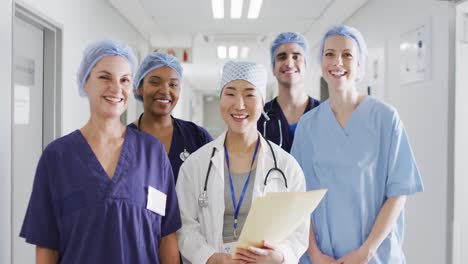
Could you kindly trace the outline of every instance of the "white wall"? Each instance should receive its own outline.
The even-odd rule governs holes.
[[[135,52],[141,57],[145,55],[148,49],[148,42],[124,19],[120,15],[106,0],[83,0],[79,1],[69,0],[23,0],[22,2],[37,12],[41,13],[61,27],[63,31],[63,57],[62,112],[62,133],[66,134],[84,125],[89,117],[89,109],[87,98],[79,98],[75,75],[81,60],[82,53],[87,44],[93,41],[108,38],[120,40],[132,46]],[[130,121],[134,117],[129,117]],[[131,108],[135,108],[132,104]]]
[[[422,175],[425,189],[424,193],[409,198],[406,207],[406,224],[404,248],[408,263],[448,263],[450,253],[447,247],[450,237],[450,225],[447,219],[451,219],[449,202],[451,201],[450,184],[449,150],[450,122],[449,110],[450,89],[453,89],[453,73],[449,72],[454,61],[450,57],[452,46],[450,45],[451,13],[454,8],[451,3],[440,1],[415,0],[411,1],[403,0],[374,0],[365,5],[348,20],[347,24],[354,26],[360,30],[371,47],[375,46],[380,47],[384,43],[386,55],[386,100],[397,108],[408,132],[411,144]],[[432,30],[432,75],[430,80],[408,85],[401,85],[399,70],[399,47],[400,35],[421,25],[430,19]]]
[[[453,256],[454,264],[460,264],[465,263],[468,256],[468,192],[466,191],[468,188],[468,165],[467,161],[468,153],[468,105],[466,101],[468,98],[468,76],[466,73],[468,66],[468,24],[466,24],[467,18],[462,18],[468,14],[468,2],[465,2],[457,7],[457,31],[456,54],[456,78],[455,127],[455,136],[454,173],[455,177],[454,184],[454,235],[453,239],[454,245]]]
[[[11,255],[11,247],[10,243],[11,239],[11,183],[11,118],[12,110],[11,106],[12,98],[12,73],[11,69],[12,63],[12,30],[13,8],[13,0],[2,0],[0,3],[0,58],[2,58],[0,65],[0,78],[2,81],[2,96],[0,96],[0,209],[1,213],[0,222],[0,263],[10,263]]]

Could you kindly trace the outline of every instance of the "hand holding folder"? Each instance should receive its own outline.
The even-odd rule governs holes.
[[[243,227],[242,232],[237,243],[237,247],[242,248],[246,248],[250,246],[261,247],[263,239],[273,244],[278,244],[296,230],[307,219],[317,206],[325,194],[327,190],[315,190],[307,192],[288,192],[270,193],[263,197],[256,198],[253,202],[245,223]]]

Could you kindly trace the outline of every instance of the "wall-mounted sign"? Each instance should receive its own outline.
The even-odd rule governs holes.
[[[406,84],[430,79],[431,53],[431,38],[430,23],[428,22],[413,29],[401,35],[400,40],[400,74],[402,83]]]
[[[17,125],[26,125],[29,123],[30,107],[31,102],[30,101],[30,87],[16,84],[14,87],[14,124]]]

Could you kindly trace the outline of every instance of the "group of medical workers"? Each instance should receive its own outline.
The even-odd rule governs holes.
[[[277,36],[271,47],[271,61],[273,73],[278,82],[278,96],[265,104],[267,70],[263,65],[250,62],[228,61],[223,68],[220,89],[220,114],[226,125],[226,131],[213,140],[205,129],[193,123],[173,117],[171,112],[178,102],[184,70],[176,57],[158,52],[149,53],[138,68],[131,49],[118,41],[102,41],[91,44],[84,52],[77,76],[79,93],[89,99],[90,117],[84,126],[50,143],[44,151],[38,164],[30,200],[20,235],[36,247],[36,263],[242,263],[385,264],[406,263],[402,249],[403,231],[403,210],[407,196],[423,191],[422,181],[404,127],[395,108],[375,98],[359,92],[355,84],[364,77],[367,50],[365,41],[357,29],[347,26],[334,26],[327,31],[320,42],[318,58],[322,75],[328,85],[330,97],[322,103],[306,94],[305,74],[311,61],[307,40],[299,33],[285,32]],[[316,189],[328,189],[327,194],[311,216],[283,241],[276,244],[266,240],[259,246],[236,249],[236,244],[254,199],[272,192],[298,192]],[[143,103],[144,111],[131,125],[122,124],[120,117],[126,110],[132,96]]]

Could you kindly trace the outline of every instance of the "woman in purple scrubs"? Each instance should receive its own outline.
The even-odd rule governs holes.
[[[133,72],[135,62],[133,54],[130,48],[120,43],[112,41],[102,41],[90,45],[85,51],[78,74],[78,80],[80,95],[89,97],[91,115],[87,123],[80,129],[58,139],[47,146],[42,155],[37,168],[32,193],[20,236],[25,238],[27,242],[37,245],[36,253],[37,263],[179,263],[178,249],[175,233],[180,227],[181,223],[171,166],[162,144],[151,136],[133,129],[127,129],[120,121],[120,117],[126,110],[131,93]]]

